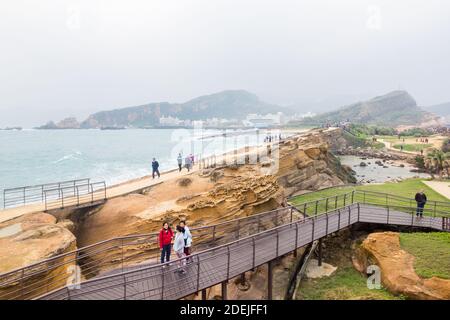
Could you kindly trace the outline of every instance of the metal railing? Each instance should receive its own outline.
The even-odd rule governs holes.
[[[91,179],[86,178],[85,179],[81,179],[58,182],[39,185],[27,186],[5,189],[3,191],[3,205],[4,209],[13,207],[36,203],[40,203],[44,202],[44,195],[47,190],[59,189],[69,187],[76,187],[74,186],[89,184]]]
[[[339,206],[345,206],[346,204],[358,202],[364,204],[368,204],[386,207],[396,207],[405,212],[410,212],[417,209],[416,200],[405,197],[385,193],[361,190],[353,189],[355,190],[329,197],[326,197],[308,202],[308,208],[304,208],[305,203],[299,204],[291,204],[308,215],[325,212],[326,212],[330,209],[336,208]],[[425,209],[424,214],[434,216],[450,216],[450,201],[448,202],[430,200],[427,203]],[[289,199],[292,200],[297,197],[294,197]],[[328,189],[334,189],[332,188],[325,188]],[[340,187],[334,187],[337,189]]]
[[[159,257],[158,232],[144,235],[134,235],[110,239],[18,269],[0,275],[0,299],[19,299],[32,298],[57,288],[65,286],[70,275],[66,271],[73,266],[81,266],[83,279],[89,279],[97,276],[146,268],[150,265],[158,264]],[[203,226],[190,229],[194,239],[194,246],[197,251],[219,246],[225,243],[269,230],[271,228],[297,221],[305,221],[311,218],[316,218],[331,211],[338,211],[340,222],[342,209],[357,204],[357,190],[345,194],[316,200],[304,203],[295,207],[290,206],[242,218],[232,220],[209,226]],[[376,205],[387,211],[387,221],[391,218],[389,214],[389,210],[400,210],[407,211],[413,217],[415,208],[392,205],[384,206],[377,203]],[[446,213],[425,208],[424,215],[446,215]],[[443,219],[438,220],[443,226]]]
[[[245,272],[286,254],[298,248],[358,222],[383,223],[434,228],[434,222],[440,218],[428,217],[424,223],[415,223],[414,219],[410,222],[409,215],[403,212],[391,212],[388,208],[378,207],[379,212],[374,212],[372,207],[357,203],[342,208],[276,227],[225,244],[196,253],[190,256],[192,263],[184,267],[188,273],[183,276],[173,276],[175,270],[183,265],[184,258],[178,259],[170,263],[148,266],[138,269],[121,272],[117,274],[108,275],[82,282],[78,290],[70,286],[56,290],[38,298],[52,300],[104,299],[129,300],[152,299],[156,300],[179,299],[209,287],[231,279]]]
[[[106,201],[106,183],[102,180],[101,182],[89,183],[64,187],[45,190],[43,196],[44,198],[45,210],[58,209],[63,209],[67,207],[78,206],[86,204],[91,204],[98,201]]]
[[[107,240],[66,253],[0,275],[0,299],[28,299],[65,285],[71,276],[67,271],[75,266],[80,266],[83,278],[88,279],[96,276],[100,273],[104,274],[117,271],[122,271],[159,263],[160,255],[158,240],[159,232],[150,234],[125,236]],[[246,217],[223,222],[214,225],[191,228],[195,249],[200,250],[232,241],[236,239],[260,232],[272,227],[288,223],[295,220],[302,219],[303,215],[293,208],[290,206]]]

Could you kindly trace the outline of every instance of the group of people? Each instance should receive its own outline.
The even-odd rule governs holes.
[[[429,143],[429,139],[427,138],[420,138],[416,139],[416,142],[424,143],[428,144]]]
[[[189,173],[192,168],[193,168],[195,159],[193,154],[190,154],[184,158],[184,166],[187,170]],[[153,157],[152,164],[152,177],[154,180],[156,175],[159,179],[160,177],[159,166],[159,162],[154,158]],[[179,172],[181,172],[183,167],[183,157],[181,153],[179,153],[177,159],[177,161]]]
[[[161,251],[161,256],[160,260],[161,264],[165,263],[170,261],[170,258],[172,247],[178,259],[181,259],[179,266],[176,271],[177,272],[183,274],[187,272],[184,268],[189,261],[190,263],[189,257],[191,253],[192,237],[190,230],[185,221],[181,221],[175,228],[176,232],[175,235],[168,222],[164,222],[161,230],[159,234],[159,244]]]
[[[267,135],[264,139],[265,144],[267,142],[272,143],[270,142],[278,140],[281,141],[282,139],[282,137],[281,132],[278,136],[276,135]]]
[[[184,160],[184,165],[188,172],[192,169],[195,160],[194,155],[190,154],[191,155],[186,156]],[[177,160],[179,171],[180,172],[182,171],[183,163],[183,157],[181,153],[179,153],[177,159]]]

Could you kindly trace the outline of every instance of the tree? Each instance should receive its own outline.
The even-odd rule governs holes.
[[[425,161],[425,166],[428,170],[433,179],[434,179],[434,173],[438,174],[440,179],[442,179],[443,173],[445,169],[446,172],[448,177],[450,178],[450,155],[449,153],[445,153],[441,150],[434,149],[433,151],[429,153]]]

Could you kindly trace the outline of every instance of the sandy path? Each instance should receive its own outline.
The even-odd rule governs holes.
[[[423,183],[424,183],[435,191],[439,193],[445,197],[449,199],[450,199],[450,180],[449,182],[435,181],[423,181]]]

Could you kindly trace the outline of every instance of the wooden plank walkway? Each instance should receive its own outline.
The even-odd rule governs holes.
[[[256,267],[282,256],[314,241],[358,222],[403,226],[429,228],[442,231],[444,226],[442,217],[429,217],[417,218],[413,215],[404,212],[394,211],[386,208],[360,204],[352,204],[346,208],[291,223],[251,236],[195,254],[190,257],[191,261],[184,267],[186,274],[177,273],[180,261],[173,261],[164,265],[142,266],[124,272],[118,271],[81,283],[79,290],[66,287],[52,292],[39,298],[45,300],[172,300],[179,299],[237,276]]]

